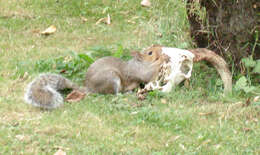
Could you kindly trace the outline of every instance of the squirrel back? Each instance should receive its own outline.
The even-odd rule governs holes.
[[[30,83],[28,84],[26,92],[24,97],[26,102],[31,105],[45,109],[53,109],[63,105],[63,99],[62,95],[57,91],[62,90],[68,88],[72,89],[76,89],[80,88],[69,80],[61,76],[61,75],[49,73],[45,73],[40,75],[36,78]]]

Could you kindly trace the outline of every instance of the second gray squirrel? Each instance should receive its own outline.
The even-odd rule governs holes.
[[[147,83],[153,79],[154,79],[158,72],[162,63],[167,59],[164,55],[158,54],[158,52],[147,51],[142,53],[138,52],[133,52],[130,54],[134,57],[128,61],[124,61],[118,58],[111,57],[107,57],[101,58],[96,61],[91,65],[87,71],[85,81],[85,87],[81,88],[80,87],[61,75],[49,73],[42,74],[40,75],[30,83],[28,84],[26,93],[25,94],[25,101],[29,104],[38,107],[46,109],[53,109],[59,107],[64,103],[62,95],[59,91],[68,88],[74,90],[78,90],[85,93],[116,94],[121,92],[125,92],[130,91],[138,87],[140,83]]]

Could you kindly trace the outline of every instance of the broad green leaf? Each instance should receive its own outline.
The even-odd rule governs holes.
[[[85,54],[81,53],[82,54],[78,54],[79,57],[86,61],[90,63],[93,63],[94,61],[94,59],[89,56]]]
[[[247,87],[243,87],[243,89],[245,93],[249,93],[255,90],[257,88],[253,86],[245,86]]]
[[[123,46],[122,45],[118,45],[118,49],[117,50],[113,55],[113,56],[118,58],[122,57],[123,53]]]
[[[254,61],[252,57],[247,57],[249,58],[243,58],[242,61],[244,63],[245,67],[254,67],[256,65],[256,61]]]
[[[256,73],[260,74],[260,60],[259,58],[256,62],[256,64],[253,70],[254,73]]]
[[[240,77],[238,81],[237,81],[235,85],[235,89],[239,90],[243,90],[243,88],[247,86],[247,80],[245,76],[241,76],[243,77]]]

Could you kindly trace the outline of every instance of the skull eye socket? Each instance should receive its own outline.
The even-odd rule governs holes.
[[[153,53],[151,50],[149,53],[148,51],[148,55],[152,55]]]

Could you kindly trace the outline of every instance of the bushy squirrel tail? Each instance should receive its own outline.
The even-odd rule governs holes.
[[[63,105],[64,103],[63,98],[59,91],[59,90],[63,90],[67,88],[72,89],[76,89],[80,88],[69,80],[61,76],[61,75],[49,73],[45,73],[40,75],[36,78],[30,83],[28,84],[27,89],[24,96],[26,103],[30,104],[36,107],[39,107],[45,109],[54,109]]]

